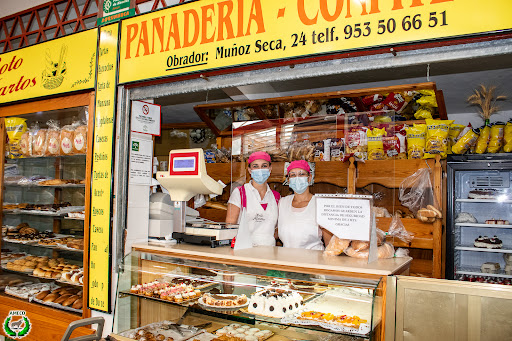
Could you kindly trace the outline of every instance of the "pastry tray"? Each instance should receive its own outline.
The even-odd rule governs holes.
[[[33,298],[30,300],[29,298],[29,301],[37,302],[37,303],[55,308],[77,313],[82,313],[82,309],[76,309],[51,302],[44,302],[43,300],[35,299],[37,298]]]
[[[196,338],[200,340],[206,341],[214,339],[215,335],[208,333],[203,329],[196,332],[186,330],[182,330],[183,336],[179,334],[176,330],[172,329],[162,329],[161,327],[166,324],[171,325],[175,325],[175,323],[168,321],[162,321],[149,324],[138,328],[125,331],[119,334],[121,336],[126,337],[131,339],[135,339],[136,334],[140,329],[145,329],[151,332],[155,335],[161,334],[166,337],[171,337],[175,341],[184,341],[192,338]],[[188,327],[185,325],[181,325],[181,327]]]
[[[213,311],[217,311],[221,312],[226,311],[237,311],[242,308],[247,307],[249,303],[248,302],[242,305],[234,306],[216,306],[208,305],[203,302],[203,296],[202,296],[198,299],[197,303],[202,307],[208,310]],[[234,296],[231,294],[215,294],[218,296]]]

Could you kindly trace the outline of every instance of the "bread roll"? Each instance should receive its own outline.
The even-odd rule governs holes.
[[[33,140],[33,150],[32,154],[35,156],[42,156],[46,154],[47,145],[46,143],[47,133],[47,129],[39,129],[35,134]]]
[[[436,217],[441,219],[442,218],[442,214],[440,210],[439,210],[435,207],[432,205],[427,205],[427,209],[431,210],[432,211],[436,214]]]
[[[334,235],[331,239],[324,252],[325,255],[334,256],[340,255],[348,246],[349,248],[350,240],[346,239],[341,239]]]
[[[61,155],[68,155],[73,154],[73,139],[74,131],[72,126],[68,125],[62,128],[60,132],[60,151]]]
[[[59,304],[61,304],[70,297],[73,295],[70,294],[65,294],[67,295],[62,295],[55,300],[54,299],[54,303]]]
[[[355,250],[358,251],[362,251],[370,248],[370,242],[368,241],[353,240],[351,243],[351,247]]]
[[[43,300],[49,293],[50,295],[50,290],[44,290],[46,291],[41,291],[40,293],[35,296],[35,298],[39,300]]]
[[[54,302],[54,300],[56,300],[59,296],[60,295],[53,293],[51,293],[47,295],[43,300],[43,302]]]
[[[73,153],[81,154],[85,154],[86,153],[87,145],[87,126],[83,125],[77,127],[74,131],[73,136]]]
[[[83,298],[79,297],[75,302],[74,301],[71,307],[75,309],[82,309],[83,305]]]
[[[390,258],[394,256],[394,247],[389,243],[384,243],[383,245],[378,247],[377,250],[379,260],[380,259],[386,258]],[[368,259],[369,253],[369,249],[362,251],[356,251],[354,248],[350,247],[345,250],[345,254],[351,257],[356,258]]]
[[[62,303],[60,303],[64,306],[69,306],[75,302],[79,297],[77,295],[73,295],[68,298]]]

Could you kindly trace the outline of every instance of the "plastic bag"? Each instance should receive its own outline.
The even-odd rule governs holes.
[[[427,126],[424,124],[414,124],[414,126],[405,128],[406,132],[407,144],[407,149],[408,159],[419,159],[423,158],[424,152],[425,151],[426,137]]]
[[[452,153],[455,154],[463,154],[471,148],[476,144],[479,138],[480,133],[480,129],[470,129],[461,137],[458,140],[452,147]]]
[[[504,146],[503,148],[504,152],[512,152],[512,119],[507,122],[507,123],[504,130]]]
[[[23,156],[20,144],[22,136],[25,132],[27,130],[26,119],[15,117],[5,118],[5,124],[8,138],[9,158],[19,158]]]
[[[437,218],[441,218],[442,214],[438,208],[439,204],[434,196],[433,188],[430,179],[430,168],[420,168],[412,175],[404,179],[400,185],[399,194],[399,199],[404,207],[408,207],[422,222],[433,222]]]
[[[406,243],[410,243],[414,237],[413,235],[406,230],[398,214],[395,214],[393,217],[391,222],[387,234],[386,232],[386,236],[390,236],[394,238],[397,238],[401,240]]]
[[[383,243],[382,245],[377,248],[377,254],[379,259],[390,258],[394,257],[394,248],[392,244],[388,243]],[[355,258],[368,259],[369,253],[369,249],[364,250],[360,251],[356,250],[351,246],[344,251],[347,256]]]
[[[349,246],[351,240],[338,238],[337,236],[333,235],[330,241],[324,251],[323,254],[329,256],[337,256],[344,252]]]
[[[503,144],[504,134],[505,123],[501,122],[494,122],[491,127],[490,132],[490,138],[487,151],[489,153],[498,153],[500,150]]]
[[[491,128],[488,124],[483,126],[480,129],[480,135],[477,140],[475,149],[475,153],[480,154],[482,154],[486,152],[490,138],[490,134]]]
[[[448,137],[450,126],[454,121],[452,120],[440,120],[426,119],[427,129],[427,138],[426,142],[424,158],[435,158],[436,155],[440,155],[442,158],[446,158],[447,154],[448,146]]]
[[[46,155],[60,155],[60,130],[58,121],[50,120],[47,123],[48,128],[47,137],[47,144]]]

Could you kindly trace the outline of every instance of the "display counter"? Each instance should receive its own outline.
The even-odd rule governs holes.
[[[260,246],[243,250],[234,250],[229,247],[212,247],[184,244],[165,246],[148,243],[133,244],[131,253],[124,258],[119,277],[118,284],[113,338],[119,340],[148,339],[177,340],[304,340],[325,340],[333,338],[340,340],[381,340],[384,336],[386,277],[398,274],[407,274],[411,261],[411,257],[383,259],[369,264],[364,260],[343,256],[325,257],[322,251]],[[180,330],[184,335],[176,334]]]

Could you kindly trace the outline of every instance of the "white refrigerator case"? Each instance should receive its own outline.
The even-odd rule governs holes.
[[[447,182],[448,192],[447,215],[447,255],[446,278],[452,279],[503,284],[512,284],[512,273],[509,266],[506,271],[506,257],[510,261],[512,257],[512,205],[512,155],[506,154],[485,154],[483,155],[449,156],[447,169],[448,173]],[[502,247],[492,249],[490,244],[484,244],[490,247],[475,247],[475,240],[480,237],[492,238],[495,236],[502,241]],[[463,212],[471,214],[477,221],[469,221],[457,222],[456,218]],[[493,220],[503,220],[500,225],[488,223]],[[498,263],[500,268],[494,264],[487,264],[482,268],[483,263]],[[493,268],[492,273],[487,273],[489,267]],[[469,198],[474,196],[475,192],[479,198]]]

